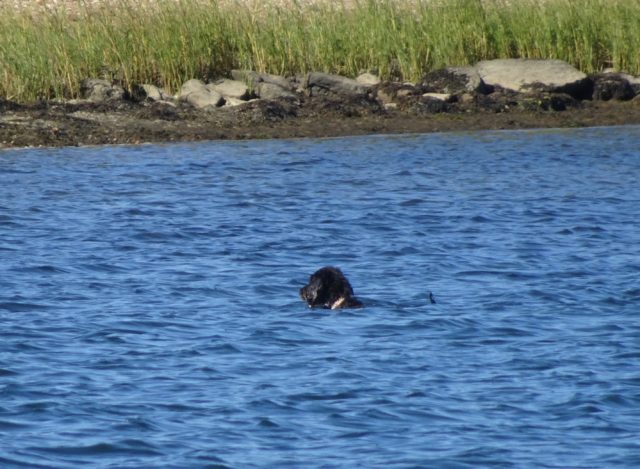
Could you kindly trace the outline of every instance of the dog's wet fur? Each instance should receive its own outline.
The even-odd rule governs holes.
[[[311,308],[319,307],[328,309],[351,308],[357,308],[363,306],[362,302],[355,298],[353,290],[349,282],[340,269],[335,267],[323,267],[310,276],[308,284],[300,289],[300,296],[308,305]]]

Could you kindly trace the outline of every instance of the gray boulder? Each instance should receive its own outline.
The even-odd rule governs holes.
[[[297,96],[292,92],[276,84],[265,82],[261,82],[256,85],[255,92],[259,98],[267,100],[277,100],[284,99],[297,100]]]
[[[103,79],[87,78],[82,81],[80,88],[81,97],[94,102],[99,102],[111,100],[119,100],[124,98],[125,92],[123,88],[108,81]]]
[[[447,94],[479,93],[486,94],[492,91],[492,87],[489,86],[483,81],[475,67],[466,66],[464,67],[448,67],[443,69],[435,70],[426,74],[423,79],[422,86],[426,92],[442,93]]]
[[[226,97],[225,100],[224,106],[225,108],[230,107],[235,107],[247,104],[248,103],[252,101],[250,100],[245,100],[237,98],[231,97]]]
[[[619,71],[613,68],[607,68],[600,73],[605,74],[613,74],[618,75],[626,80],[630,83],[636,94],[640,93],[640,76],[634,76],[624,72]]]
[[[405,104],[409,101],[415,101],[419,99],[422,93],[417,87],[410,83],[387,82],[383,83],[376,89],[375,96],[378,101],[385,106],[392,103],[401,103]]]
[[[376,75],[368,72],[360,74],[357,78],[356,76],[356,81],[361,84],[374,86],[379,84],[382,80]]]
[[[592,76],[593,84],[593,90],[592,99],[605,101],[614,100],[628,101],[634,98],[636,93],[628,79],[620,73],[603,73]]]
[[[294,88],[289,80],[282,76],[265,73],[261,73],[249,70],[232,70],[231,73],[233,79],[247,83],[251,88],[256,89],[259,83],[268,83],[276,85],[286,90],[292,91]]]
[[[191,79],[184,83],[177,97],[181,101],[186,102],[199,109],[212,108],[218,107],[224,104],[224,99],[221,94],[214,90],[208,89],[206,85],[201,81],[196,79]]]
[[[640,77],[638,76],[634,76],[624,73],[619,73],[620,76],[628,81],[632,88],[635,94],[638,95],[640,94]]]
[[[415,102],[411,104],[410,109],[419,114],[435,114],[450,111],[450,105],[445,102],[445,100],[432,96],[424,95]]]
[[[318,72],[312,72],[307,75],[305,82],[306,88],[310,95],[321,94],[333,94],[342,96],[357,97],[366,96],[371,89],[371,86],[359,83],[355,80],[341,76]]]
[[[566,93],[576,98],[587,97],[590,93],[590,83],[587,75],[581,72],[562,60],[515,59],[499,59],[482,61],[474,66],[482,79],[487,85],[500,87],[518,92],[525,92],[533,90],[551,92]]]
[[[210,91],[214,91],[220,94],[225,98],[233,98],[241,100],[246,100],[250,98],[249,90],[247,86],[244,82],[236,80],[223,79],[204,86]]]
[[[429,98],[439,100],[446,102],[451,102],[452,98],[452,95],[448,93],[441,93],[427,92],[429,93],[425,93],[421,96],[424,98]]]
[[[294,88],[291,82],[282,76],[265,73],[260,73],[248,70],[232,70],[231,74],[235,80],[247,83],[252,89],[256,96],[262,99],[273,101],[282,99],[297,100],[297,96],[293,91]]]
[[[141,84],[133,87],[133,98],[137,101],[170,101],[174,98],[169,94],[163,90],[153,85],[149,84]]]

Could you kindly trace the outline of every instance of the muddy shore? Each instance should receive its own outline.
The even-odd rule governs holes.
[[[509,59],[480,62],[473,67],[455,67],[429,72],[420,83],[381,80],[375,75],[364,73],[355,79],[318,72],[288,78],[245,70],[231,70],[232,79],[222,79],[206,84],[196,78],[186,81],[176,96],[151,85],[138,85],[128,91],[118,84],[107,80],[86,78],[81,85],[82,99],[52,101],[24,104],[0,100],[0,148],[17,147],[41,147],[237,139],[287,138],[509,129],[577,127],[640,124],[640,78],[614,72],[587,76],[562,61]]]
[[[295,106],[281,103],[256,101],[242,106],[209,112],[182,106],[173,107],[162,103],[137,103],[124,101],[108,103],[43,103],[20,105],[8,102],[0,102],[0,148],[19,147],[50,147],[107,144],[136,144],[150,142],[169,142],[226,139],[249,139],[344,136],[352,135],[442,132],[474,130],[577,127],[640,124],[640,100],[626,101],[596,101],[584,103],[579,107],[559,111],[547,110],[505,109],[499,111],[482,109],[460,112],[421,112],[414,109],[388,110],[360,103],[339,103],[318,99]]]

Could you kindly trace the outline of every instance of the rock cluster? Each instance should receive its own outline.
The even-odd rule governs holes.
[[[242,106],[256,101],[269,102],[286,102],[290,106],[300,106],[322,101],[343,108],[346,116],[364,107],[377,112],[410,111],[419,114],[445,112],[463,112],[483,110],[502,112],[514,109],[561,111],[569,107],[579,106],[587,100],[640,100],[640,78],[610,70],[588,76],[565,62],[557,60],[515,59],[501,59],[478,62],[475,66],[449,67],[427,73],[419,83],[383,82],[374,74],[364,73],[354,79],[332,74],[317,72],[290,78],[247,70],[233,70],[230,77],[207,84],[197,79],[187,80],[175,97],[150,84],[142,84],[134,87],[130,95],[121,87],[104,80],[86,79],[81,88],[83,98],[95,102],[128,98],[138,102],[159,102],[171,106],[186,105],[205,111],[216,111],[222,108]]]

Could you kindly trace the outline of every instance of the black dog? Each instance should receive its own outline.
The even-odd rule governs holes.
[[[360,301],[353,296],[354,294],[352,287],[340,269],[333,267],[323,267],[310,276],[308,284],[300,289],[300,297],[307,303],[310,308],[319,307],[330,309],[362,307],[363,305]]]

